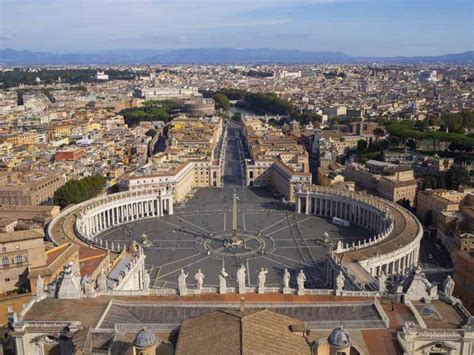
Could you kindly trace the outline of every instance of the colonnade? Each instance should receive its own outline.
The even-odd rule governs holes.
[[[331,218],[332,217],[337,217],[358,225],[375,233],[381,233],[389,227],[390,223],[390,218],[386,213],[367,203],[356,200],[349,199],[342,196],[308,192],[303,194],[297,194],[296,199],[296,210],[298,213],[313,214],[319,216]]]
[[[76,220],[75,227],[77,233],[84,238],[91,239],[97,235],[113,227],[126,223],[148,218],[160,217],[166,214],[173,214],[173,198],[171,194],[161,190],[146,190],[144,191],[131,191],[105,196],[101,199],[95,201],[81,210]]]
[[[335,217],[342,219],[371,231],[376,235],[371,238],[348,245],[338,241],[337,248],[333,251],[337,255],[346,255],[345,260],[351,260],[350,252],[355,252],[354,257],[362,268],[374,278],[383,273],[387,275],[402,275],[418,264],[419,253],[422,230],[421,224],[412,214],[404,210],[400,212],[400,207],[376,197],[370,197],[359,194],[314,186],[310,189],[301,190],[296,193],[296,209],[297,213],[313,214],[318,216],[330,218]],[[392,213],[404,219],[397,222],[409,226],[400,233],[412,233],[411,238],[406,238],[407,242],[400,244],[392,243],[397,246],[388,251],[383,248],[377,248],[377,244],[385,240],[395,239],[400,231],[394,232],[395,218]]]

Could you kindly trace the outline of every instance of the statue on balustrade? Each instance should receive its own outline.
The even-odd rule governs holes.
[[[101,271],[97,279],[97,287],[98,291],[106,291],[107,287],[107,278],[105,274],[103,269],[101,269]]]
[[[150,281],[150,277],[149,273],[145,271],[143,275],[143,290],[149,290]]]
[[[262,267],[258,275],[258,293],[264,293],[267,274],[268,274],[268,269],[265,269]]]
[[[245,293],[246,287],[246,267],[242,265],[241,265],[237,272],[237,278],[239,290],[239,293]]]
[[[226,279],[228,276],[228,272],[227,274],[224,267],[223,267],[219,275],[219,293],[224,294],[226,293],[227,287],[227,283]]]
[[[383,270],[382,270],[379,276],[378,277],[378,290],[381,294],[382,293],[386,292],[387,288],[386,285],[387,277]]]
[[[187,289],[186,280],[189,275],[190,274],[186,273],[185,272],[182,268],[180,274],[178,277],[178,281],[179,295],[185,296],[186,294],[187,296]]]
[[[291,276],[287,268],[284,269],[283,280],[283,286],[284,288],[288,288],[290,287],[289,285]]]
[[[343,271],[339,271],[339,272],[336,278],[336,291],[341,293],[344,288],[345,282],[345,277],[342,272]]]
[[[302,269],[297,276],[297,283],[298,287],[297,294],[300,295],[304,295],[305,291],[305,285],[306,277]]]
[[[36,296],[38,297],[42,297],[44,292],[44,282],[41,276],[42,275],[38,275],[37,279],[36,280]]]
[[[203,283],[205,277],[201,270],[202,269],[198,269],[198,271],[195,275],[194,277],[196,282],[196,287],[200,290],[202,289]]]
[[[446,297],[451,298],[452,296],[455,284],[455,283],[451,276],[449,275],[448,275],[445,280],[444,283],[444,288],[443,290]]]

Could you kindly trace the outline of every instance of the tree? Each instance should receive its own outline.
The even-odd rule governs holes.
[[[436,188],[441,189],[445,189],[446,187],[446,178],[445,174],[440,174],[437,179],[437,181]]]
[[[241,120],[241,114],[240,112],[236,112],[232,115],[231,119],[235,121],[240,122]]]
[[[146,132],[146,136],[152,137],[153,138],[157,133],[155,129],[150,129]]]
[[[357,141],[357,150],[360,152],[365,152],[367,148],[368,144],[367,146],[367,141],[363,139],[361,139]]]
[[[456,165],[453,165],[448,171],[446,175],[446,184],[448,189],[458,190],[460,185],[469,186],[470,184],[470,176],[466,169],[464,167]]]
[[[216,107],[221,109],[225,111],[229,110],[230,106],[230,102],[229,100],[224,94],[220,93],[217,93],[212,96],[212,98],[216,103]]]
[[[378,128],[375,128],[373,132],[376,137],[377,140],[381,137],[385,135],[385,131],[381,128],[377,127]]]
[[[431,175],[428,175],[423,178],[423,189],[432,189],[436,187],[436,182],[435,178]]]
[[[412,150],[416,150],[416,141],[413,139],[408,139],[406,145]]]
[[[98,175],[87,177],[80,180],[71,180],[61,187],[55,191],[54,196],[54,202],[62,208],[70,204],[76,204],[82,202],[95,196],[101,192],[105,186],[106,181],[105,177]]]
[[[404,198],[399,200],[398,199],[397,204],[398,204],[403,207],[407,209],[410,209],[410,201],[408,199]]]

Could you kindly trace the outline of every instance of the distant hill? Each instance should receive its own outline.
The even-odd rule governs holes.
[[[94,53],[74,53],[62,54],[9,49],[0,50],[0,64],[9,65],[85,65],[130,64],[258,64],[273,63],[277,64],[316,63],[326,63],[341,64],[381,62],[406,64],[419,63],[442,63],[465,64],[474,63],[474,51],[436,56],[406,57],[354,57],[342,52],[318,52],[284,49],[270,49],[266,48],[256,49],[210,48],[199,48],[197,49],[172,49],[168,50],[138,49],[111,50]]]

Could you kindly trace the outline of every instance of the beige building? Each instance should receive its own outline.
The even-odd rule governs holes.
[[[0,205],[0,221],[15,221],[18,226],[23,229],[31,229],[32,226],[36,226],[40,227],[45,225],[59,214],[60,210],[59,206],[48,206],[16,205]]]
[[[42,204],[51,204],[55,191],[66,183],[65,177],[59,174],[52,174],[35,179],[33,178],[12,181],[0,187],[0,205],[32,205],[34,206]]]
[[[410,168],[370,160],[366,165],[355,163],[346,163],[343,174],[346,181],[354,181],[358,190],[366,190],[372,194],[376,194],[388,200],[395,202],[405,199],[409,201],[411,206],[414,204],[417,188],[417,182],[414,176],[414,171]]]
[[[205,187],[222,187],[222,179],[223,162],[219,153],[220,147],[218,143],[223,134],[223,122],[220,117],[204,118],[192,118],[185,116],[180,116],[172,121],[168,128],[168,136],[167,147],[165,151],[151,157],[148,164],[140,167],[131,173],[121,178],[119,185],[121,191],[127,191],[146,188],[156,188],[164,186],[173,193],[175,202],[181,202],[190,196],[196,188]]]
[[[4,136],[0,136],[0,143],[5,142],[10,143],[14,145],[23,145],[38,144],[39,142],[39,138],[38,133],[34,132],[25,132],[23,133],[19,133],[11,135]]]
[[[297,136],[298,128],[295,122],[291,122],[291,130],[288,128],[289,135],[285,135],[281,130],[262,122],[258,118],[252,117],[242,119],[242,126],[244,139],[250,153],[251,158],[245,160],[245,182],[246,186],[262,186],[269,187],[288,201],[294,202],[294,191],[297,184],[311,183],[311,174],[309,171],[309,156],[303,145],[299,145]]]
[[[29,288],[29,284],[27,276],[29,269],[46,263],[46,256],[44,242],[44,235],[43,230],[38,229],[34,230],[30,230],[5,233],[0,233],[0,255],[2,266],[0,273],[0,294],[20,288]]]
[[[414,205],[417,189],[417,183],[412,168],[395,167],[384,171],[390,175],[380,177],[378,181],[378,195],[393,202],[397,202],[404,199],[409,200],[410,205]]]
[[[430,223],[436,224],[438,214],[442,212],[456,212],[460,210],[460,204],[468,194],[474,192],[474,188],[462,188],[458,191],[439,189],[434,190],[430,189],[427,189],[418,193],[416,207],[416,216],[424,223]]]
[[[47,127],[46,132],[46,136],[48,141],[54,141],[58,139],[70,137],[72,133],[72,126],[70,125],[51,125]]]

